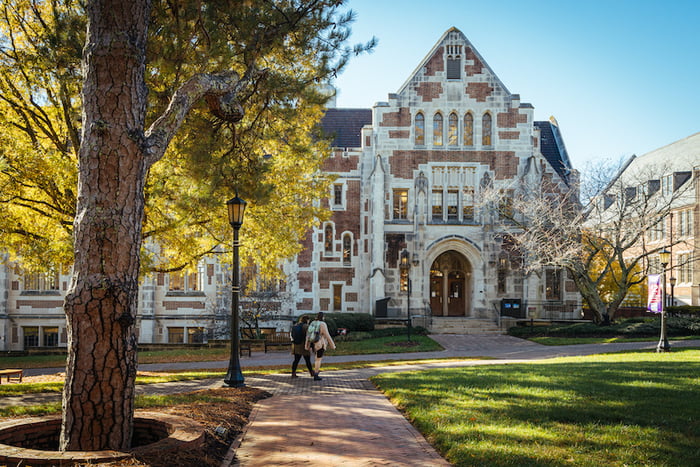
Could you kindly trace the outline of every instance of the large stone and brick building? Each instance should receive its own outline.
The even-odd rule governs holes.
[[[558,269],[525,276],[508,242],[508,233],[495,211],[480,207],[480,192],[487,186],[509,190],[517,180],[533,187],[546,182],[562,193],[575,188],[576,180],[556,121],[534,121],[534,108],[509,91],[459,29],[448,30],[398,91],[370,109],[328,109],[322,127],[336,139],[324,170],[337,176],[327,202],[334,215],[307,235],[302,253],[286,266],[286,290],[262,294],[260,299],[243,296],[254,307],[267,299],[279,319],[265,324],[274,327],[288,326],[290,318],[304,312],[369,312],[405,318],[410,313],[416,323],[436,331],[477,332],[498,325],[502,307],[509,307],[507,314],[531,317],[580,318],[580,300],[570,280]],[[140,288],[137,330],[140,343],[197,343],[213,337],[226,337],[230,275],[215,256],[203,259],[193,273],[158,274],[144,278]],[[71,276],[68,268],[35,275],[5,262],[0,269],[0,350],[66,346],[65,318],[61,304]],[[407,267],[400,268],[402,254]]]
[[[520,182],[532,187],[546,182],[560,193],[574,189],[577,182],[556,121],[534,121],[534,108],[507,89],[462,32],[454,28],[447,31],[398,91],[370,109],[328,109],[323,121],[324,129],[335,137],[333,152],[324,169],[337,176],[328,203],[334,215],[307,236],[302,254],[288,268],[288,290],[293,298],[290,311],[371,312],[396,316],[410,316],[434,330],[472,332],[498,322],[502,306],[523,306],[513,314],[565,318],[580,318],[580,300],[571,281],[558,269],[524,276],[508,244],[508,233],[495,212],[479,206],[481,189],[486,186],[508,190]],[[402,254],[407,264],[400,268]]]

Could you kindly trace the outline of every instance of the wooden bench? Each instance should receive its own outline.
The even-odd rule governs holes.
[[[0,385],[2,381],[2,376],[7,376],[7,383],[11,382],[11,378],[17,379],[20,384],[22,382],[23,374],[23,369],[4,369],[0,371]]]
[[[265,335],[264,350],[266,354],[269,347],[280,347],[291,348],[292,341],[289,332],[276,332]]]

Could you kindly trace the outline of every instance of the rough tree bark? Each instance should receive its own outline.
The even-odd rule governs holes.
[[[87,3],[88,27],[83,62],[83,126],[79,160],[79,184],[74,239],[75,259],[73,277],[65,301],[69,351],[63,400],[63,419],[60,442],[60,450],[128,449],[131,444],[137,343],[134,331],[138,296],[139,256],[144,209],[144,186],[149,167],[160,158],[193,104],[205,96],[217,112],[225,112],[233,122],[241,118],[242,112],[234,98],[245,82],[233,73],[195,76],[183,85],[174,96],[167,111],[146,131],[147,88],[144,79],[147,32],[152,2],[140,0],[95,0]]]

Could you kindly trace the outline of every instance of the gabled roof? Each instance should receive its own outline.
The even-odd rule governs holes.
[[[403,94],[411,82],[415,79],[417,75],[424,75],[423,70],[439,48],[450,42],[449,38],[453,33],[458,35],[460,40],[464,42],[465,46],[469,48],[474,55],[481,64],[486,73],[491,75],[494,81],[503,91],[507,95],[511,94],[505,86],[473,45],[460,30],[455,27],[452,27],[446,31],[415,69],[398,91],[398,94]]]
[[[361,130],[364,126],[372,123],[372,109],[348,109],[328,108],[321,120],[321,126],[324,134],[333,137],[331,146],[337,148],[359,148],[362,146],[361,135]]]
[[[556,121],[553,119],[550,121],[534,121],[534,126],[540,130],[540,149],[542,154],[552,167],[560,176],[564,181],[569,182],[569,178],[572,168],[563,140]]]

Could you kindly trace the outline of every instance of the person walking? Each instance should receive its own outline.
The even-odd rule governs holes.
[[[299,362],[302,357],[304,358],[308,371],[313,378],[315,374],[311,363],[310,352],[306,347],[306,336],[308,327],[309,317],[304,315],[300,317],[297,324],[293,326],[291,333],[292,341],[292,354],[295,356],[292,364],[292,378],[296,378],[299,376],[296,373]]]
[[[335,349],[336,346],[328,330],[327,324],[324,321],[324,312],[319,312],[315,320],[308,326],[305,343],[305,348],[315,354],[314,367],[315,372],[314,376],[314,380],[319,380],[323,379],[319,376],[322,358],[323,358],[326,348],[330,346],[331,349]]]

